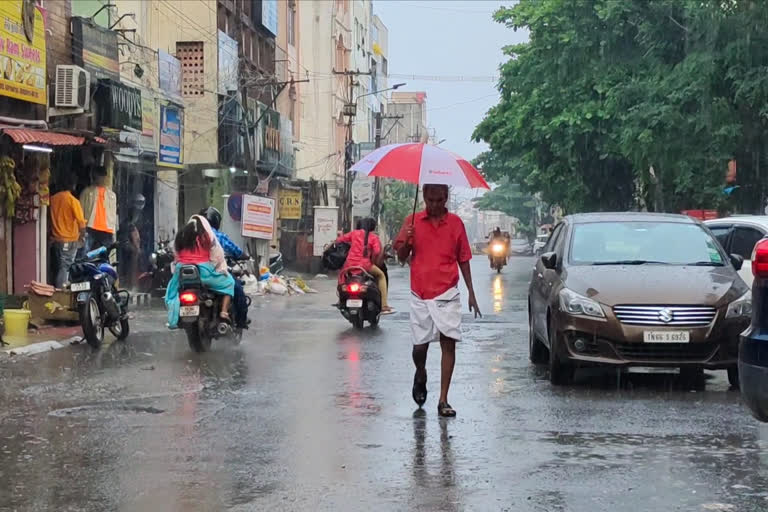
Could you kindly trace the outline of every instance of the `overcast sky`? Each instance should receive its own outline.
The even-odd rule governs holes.
[[[503,46],[526,40],[525,34],[515,32],[494,21],[491,16],[499,6],[513,2],[473,0],[469,1],[449,0],[373,0],[374,13],[378,14],[389,31],[389,73],[437,76],[489,77],[498,75],[499,64],[505,60],[501,50]],[[433,81],[393,77],[389,83],[408,82],[401,90],[427,92],[428,126],[435,130],[439,139],[447,139],[441,146],[470,159],[485,149],[485,145],[471,143],[470,138],[475,127],[482,119],[486,111],[498,101],[498,94],[495,81],[472,82],[449,80]]]

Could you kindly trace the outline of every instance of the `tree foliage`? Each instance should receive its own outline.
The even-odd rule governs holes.
[[[520,0],[514,7],[498,9],[495,19],[511,28],[529,30],[530,42],[506,47],[507,62],[502,65],[499,85],[501,99],[475,130],[474,138],[489,143],[494,164],[487,174],[491,180],[506,176],[529,192],[541,192],[544,202],[561,204],[567,210],[626,210],[642,202],[652,209],[675,211],[687,208],[718,207],[724,202],[723,187],[727,161],[734,157],[738,161],[739,203],[746,210],[759,208],[765,196],[766,114],[768,110],[768,2],[687,0]]]
[[[381,205],[380,218],[386,233],[390,239],[394,239],[398,233],[406,217],[412,213],[417,187],[412,184],[393,180],[382,183]]]

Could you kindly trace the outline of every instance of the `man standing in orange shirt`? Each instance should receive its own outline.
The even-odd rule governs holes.
[[[84,190],[80,197],[87,224],[87,231],[86,250],[90,251],[103,246],[108,247],[113,243],[116,226],[117,202],[115,193],[106,187],[106,180],[107,174],[104,167],[97,167],[94,173],[94,184]]]
[[[56,270],[55,284],[56,288],[62,288],[69,279],[69,271],[74,261],[86,228],[86,223],[81,205],[77,198],[72,194],[77,184],[77,177],[74,173],[67,176],[67,188],[54,195],[51,199],[51,221],[52,247],[57,265]]]

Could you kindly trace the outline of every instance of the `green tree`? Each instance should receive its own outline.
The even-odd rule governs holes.
[[[488,112],[473,136],[490,144],[492,160],[505,163],[502,172],[528,192],[540,192],[545,202],[562,204],[568,211],[626,209],[642,200],[648,207],[675,211],[685,208],[718,206],[723,200],[723,178],[728,159],[735,157],[739,164],[740,204],[753,209],[760,205],[766,192],[765,179],[766,114],[768,110],[768,33],[764,28],[768,19],[768,2],[723,2],[692,0],[626,0],[522,0],[513,7],[498,10],[494,19],[514,29],[528,29],[531,41],[503,49],[510,59],[501,67],[500,102]]]
[[[390,239],[394,239],[398,233],[406,217],[412,213],[415,196],[417,189],[415,185],[393,180],[387,180],[382,183],[381,206],[381,220],[384,229]]]

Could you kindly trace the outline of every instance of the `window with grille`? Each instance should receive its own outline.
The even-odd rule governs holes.
[[[202,96],[204,93],[204,43],[201,41],[193,42],[176,42],[177,58],[181,61],[182,79],[182,92],[183,96],[188,97]]]

